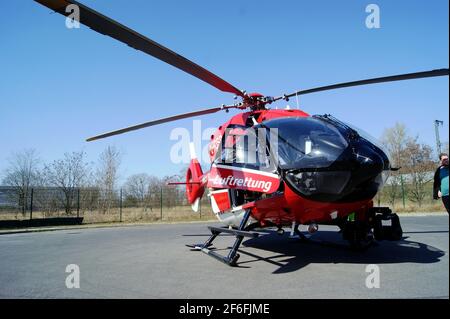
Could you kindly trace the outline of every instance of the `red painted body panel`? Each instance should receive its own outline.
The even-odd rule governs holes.
[[[224,192],[221,192],[212,194],[211,196],[213,196],[216,203],[221,212],[229,210],[231,207],[231,203],[228,191]]]
[[[311,222],[326,223],[333,222],[332,213],[337,212],[336,217],[344,217],[354,212],[359,216],[364,217],[367,209],[373,206],[372,200],[368,200],[349,203],[331,203],[312,201],[304,198],[295,193],[286,185],[284,194],[277,196],[261,200],[256,202],[256,206],[252,211],[252,216],[259,220],[270,220],[278,224],[282,224],[287,225],[295,221],[302,224],[306,224]]]

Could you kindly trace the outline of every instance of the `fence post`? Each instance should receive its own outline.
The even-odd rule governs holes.
[[[402,193],[403,207],[405,210],[405,194],[404,183],[403,176],[402,174],[400,175],[401,179],[401,187]]]
[[[21,204],[22,214],[24,216],[25,216],[26,210],[27,195],[22,192],[21,193],[19,197],[19,204]]]
[[[77,218],[79,218],[80,204],[80,188],[78,188],[77,195]]]
[[[34,192],[34,188],[31,188],[31,192],[30,205],[30,220],[32,220],[33,208],[33,202]]]
[[[120,188],[120,192],[119,205],[119,209],[120,217],[119,221],[122,222],[122,207],[123,203],[122,200],[123,202],[122,195],[122,188]]]
[[[161,184],[160,191],[160,218],[161,222],[163,218],[163,197],[162,199],[163,193],[163,187]]]

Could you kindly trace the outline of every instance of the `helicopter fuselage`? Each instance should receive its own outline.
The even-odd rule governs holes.
[[[209,148],[211,170],[203,175],[198,161],[189,167],[187,181],[194,183],[187,186],[187,197],[192,204],[206,191],[210,199],[213,212],[220,221],[232,226],[238,226],[244,213],[243,205],[253,203],[251,217],[263,227],[276,225],[280,227],[296,223],[302,224],[317,223],[334,223],[345,218],[352,213],[365,219],[365,212],[373,206],[373,198],[382,186],[390,168],[389,160],[383,150],[345,124],[331,117],[312,116],[300,110],[294,109],[288,110],[260,110],[238,114],[222,125],[211,137]],[[255,136],[254,144],[268,142],[262,147],[250,147],[248,140],[256,131],[272,132],[262,137]],[[192,178],[192,170],[196,170],[197,180]],[[239,144],[245,138],[247,142]],[[273,135],[277,140],[275,144]],[[261,160],[264,155],[268,157]]]

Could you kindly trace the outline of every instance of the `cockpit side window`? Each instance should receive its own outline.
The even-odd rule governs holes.
[[[270,153],[267,144],[267,140],[265,136],[265,129],[259,128],[258,130],[251,127],[232,127],[228,128],[222,138],[222,141],[220,149],[220,156],[216,157],[215,164],[229,165],[246,168],[267,171],[275,171],[275,164],[270,159]]]

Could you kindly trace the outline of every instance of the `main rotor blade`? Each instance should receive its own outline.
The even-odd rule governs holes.
[[[78,6],[79,10],[79,22],[102,34],[107,35],[128,45],[134,48],[150,55],[190,74],[211,85],[222,91],[232,93],[243,97],[244,95],[241,91],[216,75],[193,62],[148,38],[125,26],[74,0],[34,0],[37,2],[67,17],[73,13],[70,9],[66,13],[66,7],[72,4]]]
[[[423,78],[432,77],[445,76],[449,76],[449,69],[439,69],[435,70],[422,72],[420,72],[382,77],[363,80],[343,83],[314,88],[305,90],[301,90],[291,94],[275,98],[275,100],[279,100],[287,97],[288,98],[300,95],[303,95],[323,91],[356,86],[366,85],[386,82],[390,82]]]
[[[229,108],[233,108],[235,106],[225,106],[223,107],[218,107],[196,111],[177,115],[164,118],[147,122],[140,124],[117,130],[102,134],[97,136],[91,137],[86,140],[88,142],[112,136],[121,134],[132,131],[137,130],[148,127],[165,123],[187,118],[203,115],[215,113],[221,110],[224,110]]]

